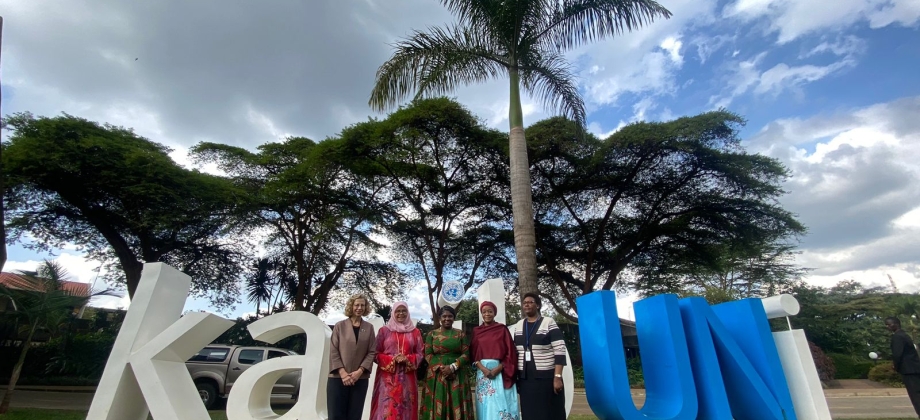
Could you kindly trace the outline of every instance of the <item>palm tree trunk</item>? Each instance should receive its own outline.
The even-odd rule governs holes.
[[[8,412],[12,396],[21,373],[27,353],[31,346],[31,341],[38,324],[36,321],[31,327],[28,335],[23,345],[18,361],[14,367],[6,390],[1,403],[0,401],[0,415],[6,414]]]
[[[5,196],[5,181],[3,174],[2,167],[0,167],[0,270],[1,272],[7,260],[6,235],[5,228],[5,210],[2,198]],[[0,52],[2,50],[3,17],[0,16]],[[2,126],[2,111],[0,111],[0,126]],[[0,91],[0,103],[2,103],[2,91]],[[2,162],[2,151],[0,151],[0,162]]]
[[[509,140],[510,174],[512,207],[513,215],[513,227],[517,266],[519,278],[518,282],[521,295],[531,292],[538,292],[537,282],[536,243],[534,224],[532,196],[532,187],[526,141],[523,124],[523,119],[520,94],[520,77],[517,69],[510,69],[510,83],[509,120],[510,127]]]

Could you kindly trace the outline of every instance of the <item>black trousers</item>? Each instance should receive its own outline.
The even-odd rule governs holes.
[[[908,395],[916,413],[920,416],[920,374],[908,374],[902,375],[902,379],[905,385]]]
[[[369,381],[368,379],[359,379],[353,386],[345,386],[341,378],[333,378],[329,377],[327,384],[327,401],[329,420],[361,420]]]
[[[520,398],[521,418],[525,420],[565,420],[565,396],[563,391],[556,395],[554,389],[553,378],[538,378],[530,378],[518,380],[517,387]]]

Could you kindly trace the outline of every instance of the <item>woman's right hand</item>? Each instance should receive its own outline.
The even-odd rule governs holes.
[[[478,368],[483,374],[483,375],[490,379],[494,378],[490,376],[491,372],[488,368],[485,367],[483,363],[480,362],[476,364]]]
[[[344,368],[340,368],[339,373],[344,385],[346,386],[350,386],[354,384],[354,381],[351,375],[348,374]]]

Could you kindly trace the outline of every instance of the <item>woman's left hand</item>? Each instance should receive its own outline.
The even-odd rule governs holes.
[[[439,369],[441,374],[446,376],[451,374],[452,372],[449,365],[441,365]]]
[[[553,383],[554,387],[554,391],[557,395],[558,394],[563,390],[563,382],[562,378],[558,377],[555,377]]]

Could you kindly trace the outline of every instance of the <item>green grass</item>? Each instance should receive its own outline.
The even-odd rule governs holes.
[[[5,415],[0,415],[0,419],[5,420],[85,420],[87,413],[86,411],[58,410],[48,409],[35,409],[13,408]],[[222,410],[218,411],[209,411],[212,420],[227,420],[225,412]]]
[[[60,410],[42,409],[20,409],[14,408],[4,415],[0,415],[0,419],[7,420],[85,420],[87,412],[83,411]]]
[[[12,409],[5,415],[0,415],[0,419],[5,420],[85,420],[86,415],[86,411],[57,410],[45,409]],[[209,411],[212,420],[228,420],[224,411]],[[597,420],[597,417],[590,415],[571,415],[567,420]],[[902,420],[900,419],[848,419],[851,420]]]

